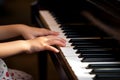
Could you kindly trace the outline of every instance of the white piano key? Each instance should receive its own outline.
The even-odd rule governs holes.
[[[85,80],[91,80],[96,76],[93,74],[89,74],[90,71],[92,71],[87,69],[81,68],[77,65],[73,65],[75,66],[71,66],[72,69],[76,76],[77,76],[78,80],[82,80],[80,79]]]
[[[66,57],[67,61],[68,59],[69,66],[70,64],[72,71],[73,69],[74,74],[76,75],[79,80],[83,79],[84,80],[92,80],[93,77],[95,77],[95,75],[92,75],[88,73],[92,71],[92,69],[85,69],[85,67],[82,67],[84,64],[80,62],[80,61],[73,57]],[[77,61],[76,62],[76,60],[77,60]],[[80,63],[81,63],[81,64],[80,65]]]
[[[66,59],[70,65],[70,66],[74,66],[74,64],[78,65],[80,67],[85,68],[90,64],[81,62],[82,58],[72,57],[68,57],[70,56],[64,58],[66,58]]]
[[[120,62],[82,62],[87,64],[89,65],[90,64],[120,64]]]
[[[60,47],[60,48],[64,54],[64,56],[67,56],[65,57],[70,56],[74,56],[78,57],[79,55],[80,54],[76,54],[75,55],[76,51],[75,49],[74,51],[72,46],[70,47]]]
[[[79,80],[95,80],[93,78],[96,76],[93,74],[94,75],[90,74],[78,74],[76,75],[78,79]]]
[[[92,71],[93,70],[81,68],[77,65],[73,65],[75,66],[71,66],[71,67],[73,71],[76,75],[79,74],[81,76],[80,74],[90,74],[88,73]]]

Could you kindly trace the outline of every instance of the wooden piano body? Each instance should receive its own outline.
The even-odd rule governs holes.
[[[65,49],[69,51],[65,51],[64,48],[56,47],[60,49],[60,54],[55,54],[51,52],[47,51],[46,51],[39,55],[40,63],[40,80],[46,80],[46,73],[47,55],[49,54],[59,74],[60,74],[61,80],[120,80],[120,76],[119,78],[120,72],[120,60],[119,58],[120,48],[120,2],[119,0],[65,0],[36,0],[32,5],[32,23],[40,27],[44,27],[49,29],[51,30],[55,30],[59,32],[58,28],[59,29],[61,30],[61,36],[66,38],[68,41],[68,45]],[[75,58],[71,56],[70,57],[71,53],[75,54],[74,56],[79,59],[75,59]],[[84,67],[84,63],[87,63],[88,65]],[[79,64],[80,68],[77,68]],[[88,69],[88,71],[86,70],[83,69]],[[86,44],[82,44],[82,42],[84,43]],[[68,53],[67,55],[66,57],[66,53]],[[85,42],[88,41],[88,43]],[[73,42],[76,41],[78,42]],[[80,62],[81,64],[78,63]],[[77,67],[76,69],[74,68]]]

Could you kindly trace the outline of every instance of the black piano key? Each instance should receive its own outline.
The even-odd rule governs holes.
[[[74,32],[70,31],[72,32],[66,32],[65,35],[75,35],[80,34],[78,32]]]
[[[119,63],[117,64],[89,64],[87,68],[120,68],[120,64]]]
[[[82,62],[111,62],[118,61],[116,58],[83,58]]]
[[[94,43],[86,42],[81,43],[83,42],[75,42],[77,43],[72,43],[72,46],[77,45],[96,45]]]
[[[111,44],[100,43],[102,44],[98,43],[94,43],[88,42],[75,42],[71,44],[73,45],[71,46],[83,46],[81,45],[88,46],[86,45],[91,46],[95,47],[93,46],[100,47],[108,47],[109,49],[109,47],[113,48],[118,47],[118,46],[114,44],[115,45]]]
[[[95,34],[89,34],[91,33],[87,34],[89,33],[83,34],[85,33],[80,33],[80,31],[74,31],[76,32],[68,31],[64,31],[66,37],[69,38],[73,38],[86,37],[97,37],[97,35]],[[73,37],[74,36],[76,37]]]
[[[113,49],[111,48],[79,48],[78,47],[77,52],[80,51],[78,52],[83,51],[109,51]]]
[[[104,48],[102,46],[92,45],[80,45],[76,46],[76,44],[73,49],[82,48]]]
[[[72,32],[73,31],[69,32],[64,32],[66,37],[70,38],[74,38],[71,36],[75,35],[74,36],[78,37],[91,36],[93,35],[89,34],[83,34],[78,32],[80,31],[76,32],[78,31]],[[95,36],[95,35],[94,34],[94,36]]]
[[[79,31],[81,30],[77,29],[75,30],[69,29],[65,29],[67,30],[63,30],[63,33],[68,33],[70,34],[75,33],[79,33],[77,34],[83,33]]]
[[[101,73],[110,73],[108,74],[120,73],[120,68],[97,68],[93,69],[90,73],[92,74]]]
[[[103,43],[99,44],[98,44],[87,42],[83,43],[85,42],[81,43],[83,42],[79,42],[77,43],[72,43],[72,46],[79,47],[77,48],[81,47],[79,48],[84,47],[90,47],[103,48],[115,48],[116,47],[117,48],[119,46],[115,46],[111,44],[108,45],[104,43],[102,44]]]
[[[82,52],[79,56],[79,57],[88,58],[112,58],[115,57],[111,54],[82,54]]]
[[[62,29],[64,33],[69,32],[69,33],[72,32],[78,32],[80,35],[80,33],[83,34],[84,32],[90,32],[90,30],[89,31],[87,30],[88,31],[84,30],[80,29],[81,28],[71,29],[73,28],[68,29],[64,28],[65,29]],[[88,34],[89,33],[87,33],[87,34]],[[90,33],[90,34],[91,34],[92,33]]]
[[[92,42],[92,43],[111,43],[111,44],[116,43],[117,44],[116,40],[113,39],[71,39],[70,42]],[[111,43],[112,42],[112,43]]]
[[[96,74],[95,78],[92,80],[120,80],[120,74]]]
[[[71,42],[73,46],[74,45],[80,45],[84,44],[88,45],[86,44],[91,45],[89,44],[102,46],[111,47],[119,47],[117,42],[115,40],[111,39],[72,39],[68,42]],[[111,42],[112,42],[112,43],[111,44]]]
[[[86,54],[115,54],[115,52],[113,51],[83,51],[77,50],[76,53],[81,54],[79,53]]]
[[[71,34],[73,35],[68,35],[65,37],[70,38],[75,38],[87,36],[92,36],[90,35],[81,35],[83,34],[79,35],[75,35]]]

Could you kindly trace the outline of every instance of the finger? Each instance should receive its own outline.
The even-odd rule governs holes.
[[[55,31],[50,31],[52,30],[42,28],[43,31],[49,35],[49,34],[54,35],[58,35],[59,33]]]
[[[59,33],[55,31],[51,31],[48,29],[42,28],[37,31],[41,34],[39,34],[37,34],[41,36],[44,35],[58,35]],[[41,33],[41,32],[42,32],[43,33]]]
[[[48,38],[52,40],[58,40],[64,43],[66,43],[66,40],[60,37],[54,36],[49,36],[46,38]]]
[[[59,35],[59,32],[54,31],[50,31],[50,34],[53,35]]]
[[[45,48],[47,50],[52,51],[56,53],[60,52],[59,51],[58,49],[52,46],[46,45]]]
[[[48,43],[48,45],[55,45],[63,47],[66,46],[65,42],[63,42],[59,40],[50,40],[46,43]]]

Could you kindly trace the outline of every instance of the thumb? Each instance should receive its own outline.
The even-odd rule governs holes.
[[[60,52],[59,51],[58,49],[52,46],[46,45],[46,50],[48,50],[52,51],[56,53]]]

